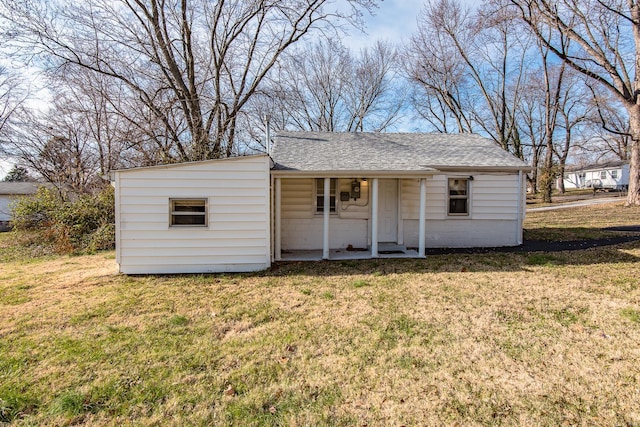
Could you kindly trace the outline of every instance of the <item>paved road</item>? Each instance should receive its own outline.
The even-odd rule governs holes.
[[[529,212],[539,212],[560,209],[579,207],[594,205],[598,204],[620,202],[624,202],[625,198],[619,197],[613,197],[590,199],[582,200],[574,202],[564,203],[557,205],[541,207],[533,208],[527,208],[526,211]]]

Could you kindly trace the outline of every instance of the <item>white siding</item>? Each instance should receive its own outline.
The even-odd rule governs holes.
[[[252,271],[268,268],[270,264],[270,240],[269,159],[266,155],[191,163],[174,166],[136,169],[116,172],[116,196],[117,258],[121,272],[129,274],[166,273],[186,273]],[[208,227],[169,227],[169,198],[208,198]]]
[[[450,175],[458,177],[473,176],[470,186],[470,214],[466,216],[447,216],[447,174],[427,177],[426,212],[426,247],[472,247],[511,246],[518,245],[521,231],[518,218],[518,203],[524,210],[523,192],[517,173],[504,174],[475,173]],[[314,215],[314,179],[282,179],[283,194],[282,249],[287,250],[322,249],[322,215]],[[337,213],[330,217],[330,248],[367,247],[368,230],[369,206],[367,181],[362,183],[362,198],[355,201],[339,202],[339,191],[349,191],[351,180],[346,179],[338,181],[337,202]],[[407,246],[418,246],[419,179],[401,179],[401,201],[400,210],[402,219],[400,240]]]
[[[427,179],[427,202],[426,243],[427,247],[475,247],[514,246],[519,244],[518,205],[523,196],[517,173],[509,174],[485,174],[473,173],[474,178],[470,183],[470,214],[466,216],[447,216],[447,175],[438,175]],[[403,194],[403,237],[405,246],[414,247],[418,246],[419,184],[418,180],[404,180],[402,188]],[[464,177],[472,174],[460,174],[455,177]]]
[[[282,250],[306,250],[322,248],[323,218],[321,214],[315,214],[315,180],[311,178],[300,179],[284,178],[281,183],[282,193]],[[336,213],[331,215],[329,236],[331,248],[345,248],[349,245],[361,248],[367,248],[367,238],[369,207],[368,182],[361,182],[361,196],[358,200],[340,201],[340,191],[350,191],[352,179],[339,179],[336,188]]]
[[[11,214],[11,210],[10,206],[13,201],[16,200],[16,196],[4,195],[0,195],[0,222],[10,221],[12,217]]]

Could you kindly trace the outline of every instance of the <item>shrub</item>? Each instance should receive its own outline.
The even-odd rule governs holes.
[[[58,253],[86,252],[113,248],[115,244],[115,229],[114,198],[113,189],[109,186],[96,195],[83,194],[72,198],[64,198],[55,189],[41,187],[34,196],[21,198],[13,206],[13,219],[12,223],[14,231],[19,234],[33,234],[29,243],[39,245],[51,244]]]

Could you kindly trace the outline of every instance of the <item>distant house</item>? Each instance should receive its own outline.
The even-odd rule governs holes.
[[[629,166],[628,162],[622,161],[611,161],[583,166],[575,165],[566,167],[563,179],[565,189],[582,189],[586,188],[597,189],[626,190],[629,184]]]
[[[112,178],[116,193],[116,257],[121,272],[128,274],[251,271],[268,268],[273,261],[389,257],[424,257],[427,247],[477,247],[516,246],[522,243],[522,223],[525,213],[525,175],[529,167],[491,141],[476,135],[352,133],[300,133],[281,133],[276,137],[270,154],[115,171]]]
[[[11,203],[20,197],[35,194],[40,184],[32,182],[0,182],[0,231],[5,231],[9,229],[9,224],[12,218],[11,209]]]

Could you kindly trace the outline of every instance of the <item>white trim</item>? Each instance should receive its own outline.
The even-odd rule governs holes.
[[[378,178],[372,178],[372,198],[371,202],[372,208],[371,233],[372,234],[371,249],[371,254],[372,258],[376,258],[379,256],[378,251],[378,183]]]
[[[331,178],[328,177],[324,178],[323,213],[323,259],[329,259],[330,248],[329,247],[329,230],[330,208],[330,192]],[[337,185],[337,179],[336,181],[336,187]]]
[[[404,241],[404,222],[402,214],[402,179],[397,179],[397,191],[396,189],[397,199],[396,203],[397,209],[397,234],[396,241],[398,245],[403,245]]]
[[[114,176],[113,186],[114,184],[115,211],[115,225],[116,223],[115,232],[116,258],[116,262],[119,266],[121,263],[121,230],[122,226],[121,221],[121,208],[120,175],[118,174]]]
[[[169,219],[168,223],[169,229],[199,228],[208,228],[209,224],[209,197],[169,197]],[[179,211],[174,211],[174,206],[177,201],[185,202],[186,201],[202,201],[204,206],[204,211],[201,215],[197,212],[187,212],[183,213]],[[179,217],[181,216],[202,216],[204,219],[204,224],[174,224],[174,217]]]
[[[425,257],[426,221],[426,178],[422,178],[420,179],[419,216],[419,241],[418,256],[421,258]]]
[[[282,194],[281,187],[281,178],[275,178],[275,210],[274,214],[275,218],[275,233],[274,252],[275,260],[280,262],[281,258],[281,247],[282,225],[281,217],[282,213],[281,204],[281,198]]]
[[[518,195],[517,218],[517,231],[516,229],[517,242],[518,246],[523,244],[523,225],[524,215],[526,210],[523,207],[523,200],[525,196],[526,192],[524,191],[525,185],[522,170],[518,174]]]
[[[472,209],[471,203],[472,197],[472,183],[473,179],[468,175],[461,176],[453,175],[447,175],[446,178],[445,206],[445,218],[450,219],[471,219],[472,213],[471,215]],[[450,213],[449,210],[451,197],[450,193],[449,182],[451,179],[458,180],[465,180],[467,183],[466,189],[467,213]],[[458,199],[462,199],[460,196]]]

